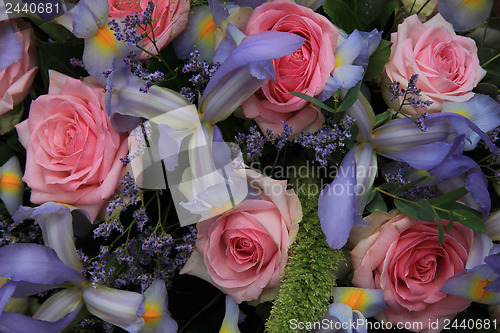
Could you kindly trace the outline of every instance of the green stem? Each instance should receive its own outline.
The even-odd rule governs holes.
[[[480,66],[484,68],[485,67],[489,64],[495,60],[500,57],[500,52],[493,57],[483,64]]]
[[[189,320],[178,332],[178,333],[182,333],[195,319],[205,311],[208,309],[215,303],[219,300],[222,295],[223,294],[219,293],[204,307]]]
[[[149,24],[151,28],[151,33],[152,37],[150,39],[152,42],[153,46],[154,46],[157,53],[165,64],[169,70],[171,70],[170,69],[166,61],[164,61],[160,54],[160,51],[157,46],[154,33],[154,28],[152,24],[152,22],[149,23]],[[149,39],[149,36],[148,37]]]
[[[124,236],[125,233],[128,232],[135,223],[136,219],[134,219],[130,224],[124,231],[123,233],[117,236],[118,237],[114,239],[109,246],[109,248],[112,248],[113,245]],[[143,203],[142,208],[145,209],[151,202],[154,198],[153,196],[145,205],[143,201],[144,199],[143,197],[141,200]]]
[[[493,154],[490,154],[480,160],[478,161],[477,162],[478,165],[482,165],[480,164],[486,161],[491,158]]]
[[[407,202],[414,203],[416,202],[403,198],[402,198],[389,192],[388,192],[377,187],[374,187],[375,190],[379,191],[379,192],[391,197],[395,199]]]
[[[157,190],[156,195],[157,200],[158,214],[158,220],[155,228],[153,233],[155,234],[158,229],[161,225],[162,224],[161,215],[161,204],[159,192]]]
[[[278,149],[275,159],[273,163],[272,169],[271,171],[271,175],[273,175],[275,167],[277,163],[281,150],[282,149]]]
[[[160,226],[164,234],[165,233],[166,233],[164,226],[166,225],[166,222],[169,215],[173,200],[171,198],[170,200],[164,215],[163,220]]]
[[[417,14],[421,14],[420,13],[423,9],[431,0],[427,0],[422,7],[418,10],[416,14],[419,15]]]
[[[409,16],[411,16],[411,14],[413,10],[417,0],[414,0],[411,7],[409,12],[408,15]]]
[[[483,48],[485,41],[488,28],[490,19],[491,17],[491,12],[490,15],[488,17],[486,25],[484,31],[483,36],[481,42],[480,48],[479,49],[481,50]]]

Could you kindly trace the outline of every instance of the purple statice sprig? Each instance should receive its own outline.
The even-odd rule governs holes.
[[[164,78],[164,73],[157,70],[153,73],[149,72],[142,62],[139,60],[137,60],[137,56],[135,52],[131,51],[128,56],[122,59],[128,66],[130,68],[130,72],[140,78],[146,81],[144,85],[138,89],[140,92],[147,93],[149,89],[155,84],[163,80]],[[103,74],[106,78],[110,76],[113,70],[111,67],[103,72]]]
[[[488,134],[492,142],[496,142],[499,138],[500,131],[500,127],[497,127],[492,130],[488,132]]]
[[[34,243],[43,244],[41,232],[39,225],[28,220],[29,219],[13,221],[11,218],[6,218],[0,214],[0,246],[6,245],[12,243]]]
[[[146,290],[154,279],[161,279],[165,281],[168,288],[172,288],[172,278],[180,271],[195,249],[197,238],[197,229],[191,226],[183,229],[178,239],[163,231],[155,232],[151,226],[133,236],[127,236],[127,240],[116,246],[110,245],[101,247],[97,256],[93,258],[86,256],[83,250],[79,248],[78,253],[83,265],[83,274],[88,277],[91,282],[116,288],[126,288],[130,290]]]
[[[70,64],[74,67],[80,67],[85,69],[85,66],[82,60],[82,59],[75,58],[71,58],[70,60]]]
[[[421,131],[425,132],[428,130],[425,124],[425,119],[429,118],[428,117],[428,112],[424,112],[424,113],[415,117],[415,122],[417,126]]]
[[[421,89],[417,88],[418,74],[413,74],[409,80],[408,84],[406,89],[402,88],[400,82],[394,81],[389,85],[389,89],[393,95],[391,98],[391,101],[397,100],[401,97],[403,97],[398,110],[395,114],[396,115],[400,113],[404,105],[410,105],[414,107],[414,108],[427,107],[433,104],[433,101],[423,101],[418,98],[422,96],[421,93]],[[425,126],[423,126],[423,120],[426,117],[419,119],[416,117],[409,117],[403,114],[405,116],[415,122],[415,123],[421,130],[425,131]]]
[[[154,9],[154,1],[149,1],[145,10],[141,13],[135,13],[126,15],[123,20],[121,20],[119,24],[116,19],[112,19],[107,23],[111,31],[114,31],[114,35],[117,41],[125,41],[128,45],[141,48],[140,43],[143,39],[149,37],[146,31],[148,25],[151,25],[152,21],[152,13]],[[143,31],[139,33],[138,28]],[[153,39],[152,43],[156,43]]]
[[[185,264],[190,257],[195,248],[197,240],[197,231],[195,227],[189,225],[188,232],[182,237],[182,241],[180,241],[176,244],[175,249],[177,252],[174,263],[176,270],[180,271],[180,270]]]
[[[220,66],[220,64],[216,62],[213,66],[204,61],[199,60],[199,51],[195,50],[189,54],[190,56],[187,62],[182,69],[182,73],[193,73],[189,81],[193,87],[181,87],[180,94],[186,97],[191,104],[196,104],[203,92],[210,79]]]
[[[137,48],[143,52],[157,59],[168,67],[167,62],[161,57],[154,33],[154,28],[152,24],[153,21],[152,16],[155,5],[153,1],[149,1],[145,10],[141,13],[135,13],[126,15],[123,20],[121,20],[119,24],[116,19],[112,19],[108,23],[110,30],[114,31],[115,38],[119,41],[123,41],[129,45]],[[146,38],[150,40],[155,49],[156,55],[142,47],[141,42]],[[150,29],[150,33],[147,33],[148,25]]]
[[[128,171],[122,180],[120,180],[121,187],[119,193],[113,196],[109,202],[106,208],[106,221],[103,223],[108,223],[113,224],[115,220],[119,220],[120,214],[127,209],[127,207],[131,205],[135,205],[142,200],[142,191],[137,185],[132,175]],[[104,236],[107,234],[105,233],[101,235],[99,232],[99,236],[95,237],[107,237],[110,235]],[[114,229],[118,230],[121,228],[111,228],[110,224],[110,231],[114,230]]]
[[[94,238],[103,238],[106,240],[108,239],[113,231],[114,230],[118,231],[119,233],[123,233],[124,229],[124,228],[120,220],[116,219],[112,219],[103,222],[96,227],[93,231]]]
[[[250,133],[248,134],[240,133],[235,137],[236,143],[242,146],[245,146],[247,151],[247,160],[251,160],[261,154],[265,144],[267,140],[259,130],[256,125],[249,128]]]
[[[286,144],[290,142],[289,138],[292,134],[293,130],[293,126],[288,126],[287,122],[283,122],[283,130],[280,135],[276,135],[275,132],[269,129],[266,130],[267,138],[261,133],[256,125],[249,128],[250,133],[248,134],[240,133],[235,137],[236,143],[242,146],[246,147],[247,153],[247,159],[251,160],[261,155],[263,149],[266,142],[270,143],[274,146],[280,151]]]
[[[425,186],[420,184],[416,184],[407,190],[398,195],[404,198],[413,201],[417,201],[421,199],[427,199],[434,198],[439,196],[439,191],[435,185],[429,185]],[[400,162],[396,162],[393,170],[384,173],[383,176],[387,183],[398,183],[402,185],[408,184],[412,182],[409,178],[410,173],[414,170],[411,166],[405,163]]]
[[[425,120],[428,116],[428,112],[424,112],[424,113],[418,116],[411,117],[401,112],[402,108],[406,105],[410,105],[415,108],[426,107],[430,106],[434,101],[423,101],[416,97],[421,97],[421,89],[417,88],[418,74],[413,74],[408,82],[408,85],[406,89],[402,88],[401,87],[399,82],[395,81],[390,85],[389,84],[389,89],[392,93],[391,101],[397,100],[402,96],[402,101],[397,112],[393,115],[395,116],[401,113],[405,117],[413,121],[418,128],[423,131],[427,131],[427,127],[425,125]]]
[[[147,81],[144,86],[140,88],[140,91],[146,93],[151,86],[155,83],[161,81],[164,77],[164,73],[157,70],[153,73],[149,72],[139,60],[133,60],[137,57],[132,51],[131,54],[122,60],[130,67],[131,73],[146,81]]]
[[[354,123],[355,119],[347,115],[336,124],[331,118],[326,121],[325,127],[315,132],[303,133],[299,134],[293,141],[303,147],[309,149],[313,149],[315,152],[315,160],[321,165],[328,165],[328,157],[338,149],[345,146],[345,141],[352,137],[350,130]]]
[[[112,19],[108,24],[110,30],[114,31],[114,35],[117,40],[126,42],[129,45],[135,47],[141,51],[157,59],[167,67],[170,72],[172,72],[169,67],[167,62],[162,58],[154,36],[154,29],[152,25],[152,14],[155,6],[153,1],[149,1],[145,10],[141,13],[126,14],[125,18],[118,23],[116,19]],[[132,51],[128,56],[123,59],[126,64],[130,67],[131,72],[147,82],[140,89],[141,92],[146,93],[152,85],[160,81],[170,79],[171,77],[166,78],[163,72],[157,71],[152,73],[148,72],[141,61],[137,60],[137,55]],[[154,47],[157,54],[155,54],[143,48],[140,42],[146,38],[149,39]],[[111,73],[112,69],[108,69],[103,73],[107,78]],[[151,34],[146,33],[149,25],[151,29]],[[176,75],[172,74],[172,79]]]
[[[283,124],[283,130],[279,136],[275,135],[274,131],[267,129],[268,139],[268,141],[272,144],[279,150],[281,150],[289,141],[289,139],[293,132],[293,126],[288,126],[287,122],[282,122]]]
[[[313,149],[315,152],[315,159],[322,165],[327,165],[329,156],[339,148],[344,147],[345,141],[351,138],[351,134],[350,130],[355,120],[347,115],[337,123],[332,119],[328,119],[324,127],[316,132],[300,133],[292,140],[293,128],[283,121],[283,131],[278,135],[273,131],[269,129],[266,130],[267,138],[259,131],[257,126],[249,127],[250,134],[239,133],[236,137],[236,143],[246,148],[247,152],[247,159],[251,160],[260,155],[266,143],[269,142],[280,151],[288,144],[295,143],[307,149]]]

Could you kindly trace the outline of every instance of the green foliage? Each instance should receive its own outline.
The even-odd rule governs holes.
[[[346,111],[348,109],[356,102],[359,96],[359,93],[361,86],[362,81],[359,81],[358,84],[349,90],[340,104],[338,108],[338,112]]]
[[[329,247],[320,226],[317,209],[318,196],[312,197],[304,196],[299,196],[303,211],[303,216],[297,236],[289,251],[289,257],[285,269],[279,294],[274,303],[266,325],[267,331],[273,333],[297,332],[288,327],[290,320],[296,319],[300,322],[314,321],[326,314],[332,295],[332,289],[336,284],[336,277],[333,270],[342,262],[343,258],[340,250],[334,250]],[[315,179],[299,179],[307,185],[315,183]]]
[[[478,54],[481,66],[487,71],[486,77],[482,80],[483,84],[485,82],[490,83],[498,87],[500,86],[500,60],[499,53],[498,49],[483,47],[478,50]]]
[[[348,1],[348,3],[342,0],[328,0],[323,3],[323,8],[325,12],[330,18],[333,24],[341,28],[348,33],[350,33],[356,29],[361,29],[361,24],[357,17],[356,10],[356,1]]]
[[[13,109],[0,116],[0,135],[4,135],[14,130],[14,126],[21,121],[23,115],[25,110],[24,105],[24,103],[19,103],[21,104],[16,105]]]
[[[83,43],[59,43],[45,42],[38,39],[36,42],[39,55],[40,65],[39,67],[45,86],[47,86],[49,81],[48,70],[51,69],[72,77],[87,76],[82,69],[73,67],[70,63],[70,58],[76,58],[81,59],[83,51]]]
[[[304,93],[298,92],[291,92],[289,93],[293,95],[299,97],[315,105],[320,107],[325,110],[331,113],[335,113],[337,112],[335,109],[331,108],[327,105],[321,101],[315,98]]]
[[[476,93],[485,94],[483,95],[488,95],[494,99],[497,99],[499,95],[499,91],[498,87],[493,84],[485,82],[480,82],[473,91]]]
[[[384,124],[390,120],[392,115],[392,111],[388,110],[376,115],[375,118],[376,123],[374,127],[376,127],[375,128]]]
[[[397,194],[402,193],[411,187],[425,179],[425,176],[411,183],[399,186],[395,183],[387,183],[380,186],[376,189],[383,191],[393,197],[396,208],[405,214],[423,221],[434,222],[438,223],[439,239],[439,245],[443,244],[444,228],[441,219],[445,219],[451,222],[457,221],[467,227],[479,232],[485,232],[485,227],[483,221],[485,217],[479,212],[456,201],[468,193],[467,189],[463,187],[456,189],[445,194],[438,198],[428,199],[421,199],[416,202],[411,201],[398,197]],[[394,194],[387,193],[386,190],[394,191]],[[447,231],[451,230],[452,226],[448,225]]]
[[[91,314],[85,306],[83,306],[73,321],[64,329],[59,333],[68,333],[72,332],[75,327],[85,318]]]
[[[367,201],[366,210],[367,210],[372,213],[376,210],[387,212],[387,206],[382,196],[379,191],[373,190],[372,191]]]
[[[350,33],[355,29],[366,31],[370,31],[375,27],[382,31],[387,24],[390,17],[398,11],[401,5],[400,0],[326,0],[323,6],[324,11],[330,18],[333,23],[348,33]]]
[[[364,75],[364,79],[365,81],[373,79],[377,77],[383,69],[385,65],[389,59],[391,52],[390,47],[390,42],[386,40],[382,39],[378,47],[375,51],[370,57],[369,61],[368,66]]]
[[[356,101],[358,97],[361,85],[361,80],[357,85],[350,89],[342,100],[338,106],[338,99],[340,94],[340,90],[334,93],[333,96],[335,100],[335,107],[333,108],[329,106],[323,102],[313,97],[303,93],[299,92],[289,92],[293,95],[301,98],[327,111],[331,113],[337,113],[345,111],[351,107]]]
[[[26,17],[28,17],[33,24],[41,30],[52,40],[58,42],[66,42],[77,39],[73,34],[64,27],[54,22],[46,21],[38,17],[38,16],[26,13]]]

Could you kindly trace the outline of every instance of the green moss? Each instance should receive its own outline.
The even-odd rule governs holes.
[[[208,1],[206,0],[195,0],[191,1],[191,6],[193,7],[203,5],[208,5]]]
[[[298,332],[290,328],[290,321],[295,319],[299,322],[314,322],[325,314],[332,297],[332,289],[336,283],[335,268],[344,260],[341,251],[331,249],[326,242],[325,236],[322,231],[317,211],[318,196],[309,196],[305,193],[299,192],[299,198],[302,204],[303,216],[297,236],[289,251],[289,257],[281,280],[282,284],[278,295],[274,302],[270,315],[266,323],[266,330],[271,333]],[[299,179],[299,184],[304,183],[306,189],[308,184],[314,184],[316,179]]]

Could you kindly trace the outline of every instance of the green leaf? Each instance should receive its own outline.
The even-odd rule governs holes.
[[[338,110],[339,113],[348,109],[355,103],[358,98],[360,89],[361,87],[362,82],[361,80],[358,84],[349,90],[344,98],[340,104]]]
[[[353,30],[361,28],[361,24],[358,19],[356,12],[345,2],[341,0],[328,0],[323,3],[323,8],[325,12],[330,18],[333,24],[341,28],[346,32],[350,34]]]
[[[381,194],[377,191],[374,191],[371,193],[375,192],[373,199],[365,206],[368,211],[373,213],[376,210],[380,210],[386,212],[387,212],[387,206]]]
[[[485,232],[485,226],[483,222],[485,218],[483,214],[478,211],[473,209],[458,202],[449,202],[433,206],[437,213],[439,214],[440,218],[448,219],[450,221],[456,221],[461,223],[465,226],[477,231],[481,232]]]
[[[303,93],[299,92],[290,92],[290,94],[301,98],[328,111],[328,112],[335,113],[337,112],[321,101],[313,97]]]
[[[453,226],[453,214],[454,213],[450,212],[450,216],[448,220],[449,222],[446,228],[446,232],[448,232],[452,230]]]
[[[383,69],[385,65],[388,61],[391,53],[390,47],[390,42],[386,40],[382,39],[378,47],[374,53],[370,57],[368,65],[363,80],[365,81],[374,79],[379,76],[380,73]]]
[[[433,214],[434,214],[435,220],[438,225],[438,245],[441,246],[443,242],[444,238],[444,229],[442,221],[439,215],[433,207],[429,204],[428,200],[423,200],[423,202],[427,203],[432,210]],[[448,228],[451,224],[452,226],[452,222],[450,222],[447,227],[446,231],[448,232],[449,231]]]
[[[391,16],[392,15],[397,13],[399,9],[401,4],[400,0],[391,0],[386,3],[384,10],[380,18],[378,27],[385,27],[388,21]]]
[[[485,94],[483,95],[488,95],[494,99],[496,100],[498,98],[499,94],[499,88],[495,85],[491,83],[484,82],[480,82],[473,91],[476,93]]]
[[[368,204],[374,199],[376,194],[378,191],[372,188],[370,193],[366,200],[367,205]]]
[[[53,41],[60,42],[66,42],[71,40],[75,40],[76,38],[71,32],[61,25],[54,22],[44,20],[37,16],[25,12],[25,16],[35,25],[39,28],[50,37]]]
[[[469,192],[465,187],[461,187],[461,188],[456,189],[447,193],[443,195],[438,198],[430,199],[431,204],[437,206],[435,205],[440,205],[444,204],[453,203],[455,202],[464,196]]]
[[[457,202],[453,202],[449,203],[446,203],[438,205],[434,205],[436,209],[441,209],[447,211],[464,210],[469,212],[477,216],[479,219],[484,220],[486,217],[480,212],[461,203]]]
[[[423,176],[409,183],[403,185],[396,189],[394,192],[395,195],[402,193],[406,191],[414,186],[419,183],[423,181],[427,178],[427,176]]]
[[[430,222],[435,222],[434,210],[430,203],[426,200],[424,199],[420,199],[422,200],[417,201],[416,205],[419,207],[419,219]]]
[[[485,226],[481,218],[480,218],[475,214],[467,210],[460,210],[462,209],[453,211],[453,215],[457,220],[457,221],[461,223],[465,226],[479,232],[484,232],[486,231]]]
[[[400,187],[401,185],[400,183],[392,182],[388,182],[390,183],[385,183],[377,187],[380,189],[386,191],[393,191]]]
[[[490,62],[483,68],[487,71],[487,75],[485,77],[481,82],[487,82],[496,85],[497,87],[500,86],[500,58],[496,58],[496,59]],[[498,49],[486,47],[483,47],[478,50],[478,55],[480,60],[480,64],[484,64],[494,58],[498,53]]]
[[[0,141],[0,166],[2,165],[10,159],[12,155],[12,151],[7,144],[2,141]]]
[[[380,16],[388,0],[357,0],[357,17],[362,25],[361,29],[365,31],[371,29],[365,29],[368,27]]]
[[[418,207],[416,203],[413,203],[396,199],[394,202],[396,208],[402,212],[407,215],[415,218],[419,218],[419,212],[420,208]]]
[[[7,112],[0,116],[0,135],[4,135],[11,131],[12,131],[16,128],[14,126],[18,123],[19,123],[22,118],[24,111],[24,103],[19,103],[21,104],[15,105],[13,109]]]
[[[377,127],[383,124],[391,118],[392,112],[388,110],[376,115],[375,117],[376,123],[374,127]]]
[[[407,215],[423,221],[434,222],[435,220],[432,210],[427,209],[417,203],[409,202],[401,200],[394,200],[396,208],[402,212]]]
[[[86,76],[84,69],[73,67],[69,62],[71,58],[81,58],[83,51],[83,43],[73,44],[75,43],[53,43],[36,40],[40,63],[40,70],[45,83],[47,85],[49,80],[48,75],[48,70],[51,69],[73,77]]]
[[[86,307],[87,306],[82,306],[82,307],[79,312],[75,318],[67,327],[63,329],[60,333],[67,333],[72,332],[74,327],[77,325],[85,318],[90,314]]]

